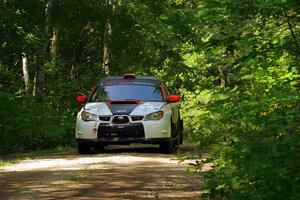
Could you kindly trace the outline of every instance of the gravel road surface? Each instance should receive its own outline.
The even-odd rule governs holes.
[[[17,164],[8,166],[0,167],[0,199],[37,199],[41,200],[48,199],[150,199],[200,199],[202,179],[196,174],[187,172],[188,163],[193,162],[193,160],[187,160],[181,164],[176,158],[176,154],[159,154],[156,147],[114,147],[110,148],[103,153],[96,153],[88,155],[78,155],[75,151],[71,153],[39,158],[40,159],[26,160]],[[182,147],[188,151],[194,151],[189,147]]]

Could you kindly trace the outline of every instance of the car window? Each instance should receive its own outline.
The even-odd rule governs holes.
[[[131,100],[152,101],[159,102],[163,101],[163,99],[160,87],[157,85],[149,83],[137,82],[108,82],[110,83],[105,83],[98,85],[91,97],[90,102],[110,101],[119,100]]]

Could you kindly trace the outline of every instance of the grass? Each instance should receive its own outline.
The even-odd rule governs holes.
[[[23,153],[17,153],[5,155],[0,155],[0,166],[4,166],[11,165],[19,163],[24,160],[38,158],[46,156],[52,156],[54,155],[67,153],[74,152],[74,148],[69,146],[65,147],[62,147],[60,146],[55,148],[46,150],[35,151]]]
[[[79,180],[88,178],[91,172],[86,168],[82,169],[84,170],[76,171],[72,173],[67,176],[67,180],[74,181],[79,181]]]

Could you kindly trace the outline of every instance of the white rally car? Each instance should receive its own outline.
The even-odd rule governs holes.
[[[91,147],[97,150],[103,150],[105,146],[116,144],[144,143],[155,144],[159,144],[159,148],[161,152],[169,153],[178,147],[183,141],[183,123],[180,117],[180,113],[176,103],[180,101],[180,96],[176,95],[170,95],[164,83],[157,78],[153,77],[148,77],[136,76],[133,74],[126,74],[122,76],[110,77],[105,78],[96,84],[88,97],[84,96],[78,96],[77,101],[84,104],[77,116],[76,129],[76,138],[78,146],[78,152],[82,154],[90,152]]]

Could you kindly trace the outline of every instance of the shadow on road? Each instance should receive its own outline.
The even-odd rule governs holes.
[[[202,192],[200,188],[204,180],[196,174],[186,172],[187,165],[178,163],[179,162],[171,159],[175,155],[159,154],[157,147],[113,146],[107,149],[102,153],[96,153],[89,155],[79,155],[75,152],[67,155],[57,155],[54,157],[39,159],[30,161],[31,167],[23,171],[20,169],[8,171],[0,171],[0,199],[100,199],[184,199],[189,200],[198,199]],[[183,151],[191,149],[184,146]],[[41,167],[36,168],[37,164]]]
[[[104,151],[100,151],[94,150],[93,149],[92,154],[96,154],[107,153],[109,154],[120,153],[160,153],[159,150],[158,145],[153,145],[149,146],[145,145],[140,145],[136,146],[135,144],[133,145],[114,145],[107,147],[106,147]],[[196,144],[184,144],[186,145],[181,146],[179,150],[173,153],[174,154],[179,153],[177,152],[184,153],[192,153],[196,152]]]
[[[119,146],[109,146],[108,148],[106,147],[104,151],[101,152],[97,151],[93,151],[93,153],[107,153],[111,154],[120,153],[159,153],[158,148],[157,146],[125,146],[127,145],[122,146],[118,145]]]
[[[0,195],[0,199],[184,199],[188,200],[197,199],[200,193],[200,186],[201,180],[195,174],[189,174],[180,166],[171,166],[162,164],[142,162],[131,165],[116,165],[104,164],[95,166],[91,169],[85,169],[77,171],[68,170],[48,171],[14,172],[0,174],[1,178],[0,184],[1,190]]]

